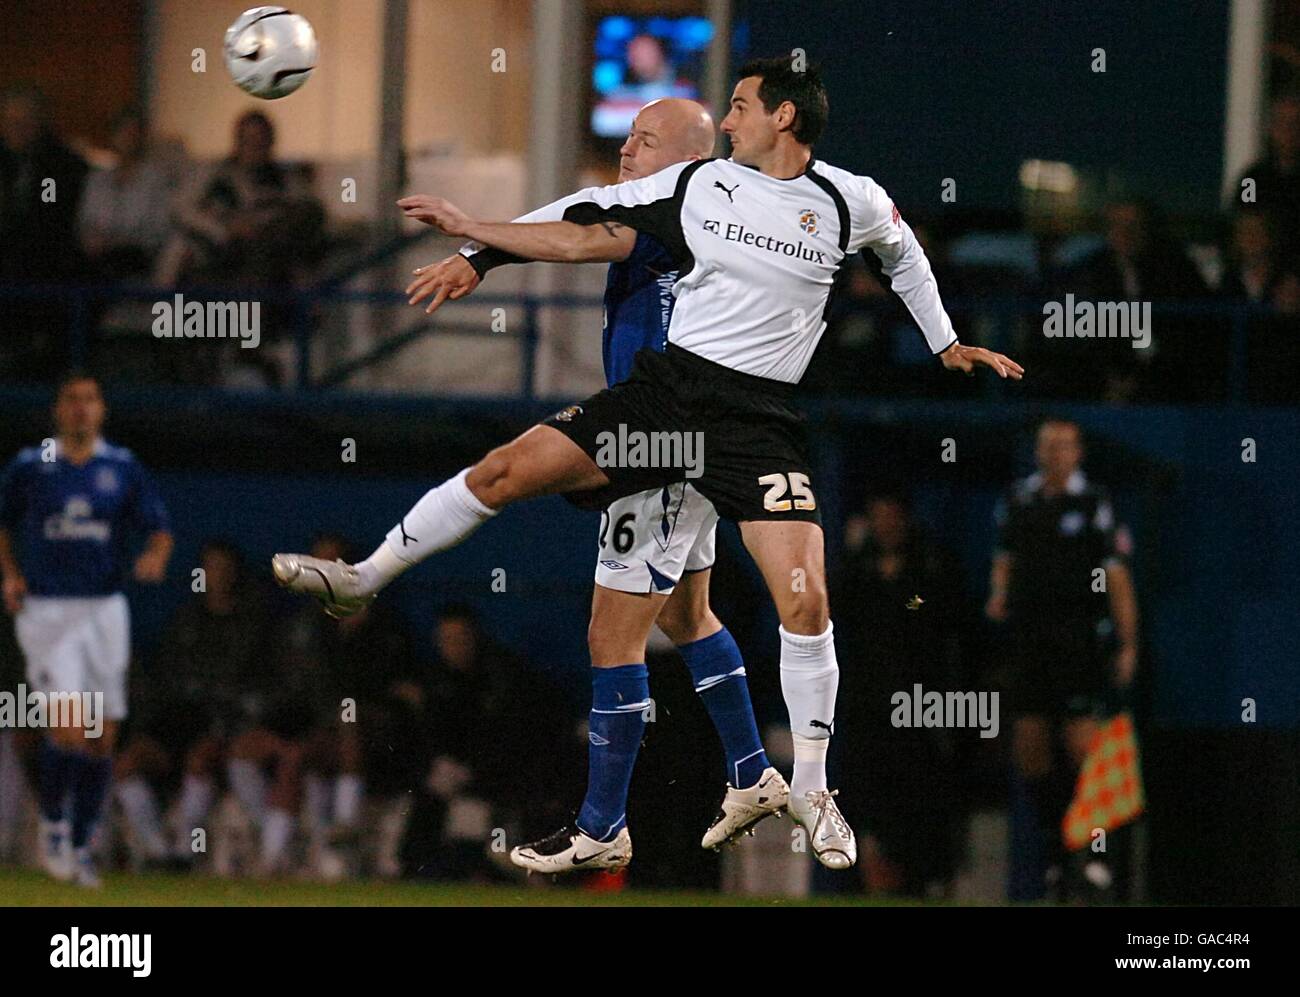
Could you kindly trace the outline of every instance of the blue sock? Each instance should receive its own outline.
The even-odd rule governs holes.
[[[72,819],[72,842],[74,849],[86,846],[99,820],[111,781],[112,773],[112,758],[80,754],[74,764]]]
[[[40,813],[43,819],[57,822],[63,818],[65,797],[70,789],[75,759],[75,754],[58,747],[52,740],[46,739],[41,742],[38,758],[38,800]]]
[[[648,669],[644,663],[607,668],[592,668],[593,702],[589,725],[589,773],[587,793],[577,818],[577,827],[598,840],[609,841],[626,825],[626,802],[633,769],[643,734],[649,702]]]
[[[708,711],[723,745],[727,763],[727,781],[739,790],[753,786],[769,765],[757,729],[740,650],[730,632],[724,627],[713,635],[677,648],[689,668],[695,688]]]

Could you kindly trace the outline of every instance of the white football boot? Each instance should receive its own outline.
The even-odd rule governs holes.
[[[361,611],[374,600],[375,595],[364,595],[359,592],[359,578],[354,567],[340,560],[332,562],[302,554],[280,553],[272,557],[272,570],[277,583],[291,591],[309,594],[321,601],[327,614],[339,620]]]
[[[746,832],[752,833],[752,828],[767,817],[779,816],[790,800],[789,788],[782,776],[774,767],[768,767],[754,786],[741,790],[728,784],[718,815],[702,837],[701,848],[715,849]]]
[[[601,842],[591,837],[572,824],[537,842],[515,847],[510,853],[510,859],[515,865],[535,872],[559,874],[591,869],[615,869],[627,866],[633,856],[630,835],[626,827],[622,828],[611,842]]]
[[[56,880],[67,882],[72,880],[75,874],[70,824],[67,820],[51,821],[41,819],[39,833],[40,857],[41,865],[45,872]]]
[[[815,857],[825,867],[838,870],[847,869],[857,862],[857,848],[854,833],[843,816],[833,798],[839,791],[816,790],[807,792],[802,800],[791,797],[788,807],[789,813],[807,832],[810,846]]]

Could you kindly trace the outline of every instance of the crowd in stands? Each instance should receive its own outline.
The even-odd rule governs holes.
[[[1091,244],[1087,226],[1059,221],[1028,232],[1018,219],[1007,233],[944,232],[920,221],[924,207],[911,216],[964,340],[985,341],[1022,358],[1032,373],[1022,390],[1041,397],[1112,402],[1195,402],[1223,400],[1244,384],[1250,401],[1274,405],[1297,402],[1296,382],[1278,372],[1295,365],[1300,305],[1300,95],[1286,91],[1271,103],[1266,155],[1243,172],[1217,236],[1190,238],[1178,237],[1150,201],[1117,198],[1104,205]],[[236,119],[229,155],[201,170],[152,150],[145,119],[127,108],[113,122],[107,168],[93,169],[53,131],[46,102],[34,87],[7,90],[0,101],[0,286],[124,280],[164,287],[180,285],[235,288],[244,293],[290,286],[309,277],[328,247],[325,213],[312,188],[311,169],[277,160],[273,124],[254,110]],[[924,362],[908,317],[879,274],[854,265],[808,381],[813,388],[846,394],[952,392]],[[68,361],[67,328],[75,318],[70,301],[11,292],[0,310],[0,369],[8,379],[50,378]],[[1044,335],[1042,303],[1067,300],[1151,303],[1153,311],[1151,343],[1138,350],[1126,339],[1049,339]],[[971,234],[1033,239],[1032,258],[1015,267],[952,251]],[[182,380],[275,386],[284,375],[258,358],[257,375],[190,363],[174,374]],[[263,317],[264,337],[288,328],[287,315],[272,299]],[[89,308],[91,328],[133,322],[96,303]]]
[[[1116,403],[1221,401],[1230,395],[1233,364],[1241,364],[1248,401],[1264,404],[1297,404],[1300,392],[1290,374],[1300,355],[1300,94],[1286,92],[1272,103],[1266,156],[1246,168],[1235,185],[1232,206],[1221,219],[1221,234],[1200,243],[1208,252],[1193,255],[1191,241],[1178,238],[1154,204],[1139,198],[1111,200],[1102,212],[1099,238],[1090,247],[1084,231],[1046,229],[1030,233],[1033,247],[1016,265],[996,265],[951,253],[970,232],[939,237],[930,224],[914,224],[963,341],[979,341],[1022,359],[1030,375],[1016,390],[1035,397]],[[929,366],[909,316],[877,273],[862,265],[850,271],[810,376],[813,389],[845,394],[954,394],[953,384]],[[1044,332],[1044,303],[1066,304],[1068,294],[1074,301],[1151,303],[1151,344],[1136,349],[1131,339],[1048,338]],[[980,300],[1002,296],[1021,301],[1008,310],[983,308]],[[1024,244],[1025,231],[991,233],[1006,246]]]
[[[466,880],[498,879],[509,867],[504,845],[561,818],[580,796],[585,778],[585,712],[577,699],[486,633],[473,609],[460,603],[441,606],[423,633],[384,601],[342,621],[325,616],[314,602],[287,600],[247,567],[236,544],[212,538],[202,546],[196,592],[176,610],[153,647],[132,663],[131,711],[115,762],[114,802],[99,845],[110,866],[241,875],[299,875],[331,880],[353,875]],[[312,548],[316,557],[352,556],[344,538],[321,534]],[[11,804],[0,836],[18,861],[21,816]],[[0,653],[4,674],[22,674],[17,646],[4,640]],[[11,785],[4,792],[10,804],[26,794]]]
[[[87,285],[120,282],[136,286],[213,288],[224,300],[302,281],[322,259],[326,246],[325,212],[312,190],[311,169],[276,159],[274,126],[265,114],[250,110],[235,120],[229,155],[203,168],[153,148],[145,119],[135,109],[124,108],[111,123],[109,148],[100,156],[108,165],[93,169],[54,132],[46,100],[37,88],[21,86],[0,95],[0,284],[43,287],[75,282]],[[69,363],[68,329],[76,317],[72,300],[47,294],[9,294],[0,310],[0,375],[8,380],[48,380]],[[148,331],[150,310],[111,309],[111,296],[88,302],[89,332],[122,325]],[[221,383],[232,374],[219,363],[187,371],[187,379]],[[262,313],[263,336],[274,336],[286,323],[271,302],[270,314]],[[263,366],[258,373],[265,384],[277,384],[280,374]]]

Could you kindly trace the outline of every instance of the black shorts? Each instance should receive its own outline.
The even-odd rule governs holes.
[[[763,520],[820,522],[820,510],[812,484],[805,419],[789,401],[796,385],[738,372],[669,344],[665,352],[639,351],[628,379],[556,414],[542,423],[563,432],[593,458],[610,479],[610,485],[566,496],[582,509],[603,509],[616,499],[686,479],[712,502],[721,517],[732,521]]]
[[[1037,715],[1061,720],[1102,714],[1106,711],[1110,693],[1104,649],[1096,636],[1095,629],[1088,623],[1070,625],[1061,620],[1056,627],[1013,626],[1009,651],[1011,664],[1007,693],[1012,716]]]

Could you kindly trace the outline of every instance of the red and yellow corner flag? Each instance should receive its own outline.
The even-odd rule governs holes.
[[[1145,804],[1136,738],[1131,716],[1127,712],[1117,714],[1100,727],[1091,744],[1080,770],[1074,797],[1062,822],[1063,837],[1069,850],[1082,849],[1090,843],[1094,829],[1101,828],[1110,831],[1134,820],[1143,812]]]

